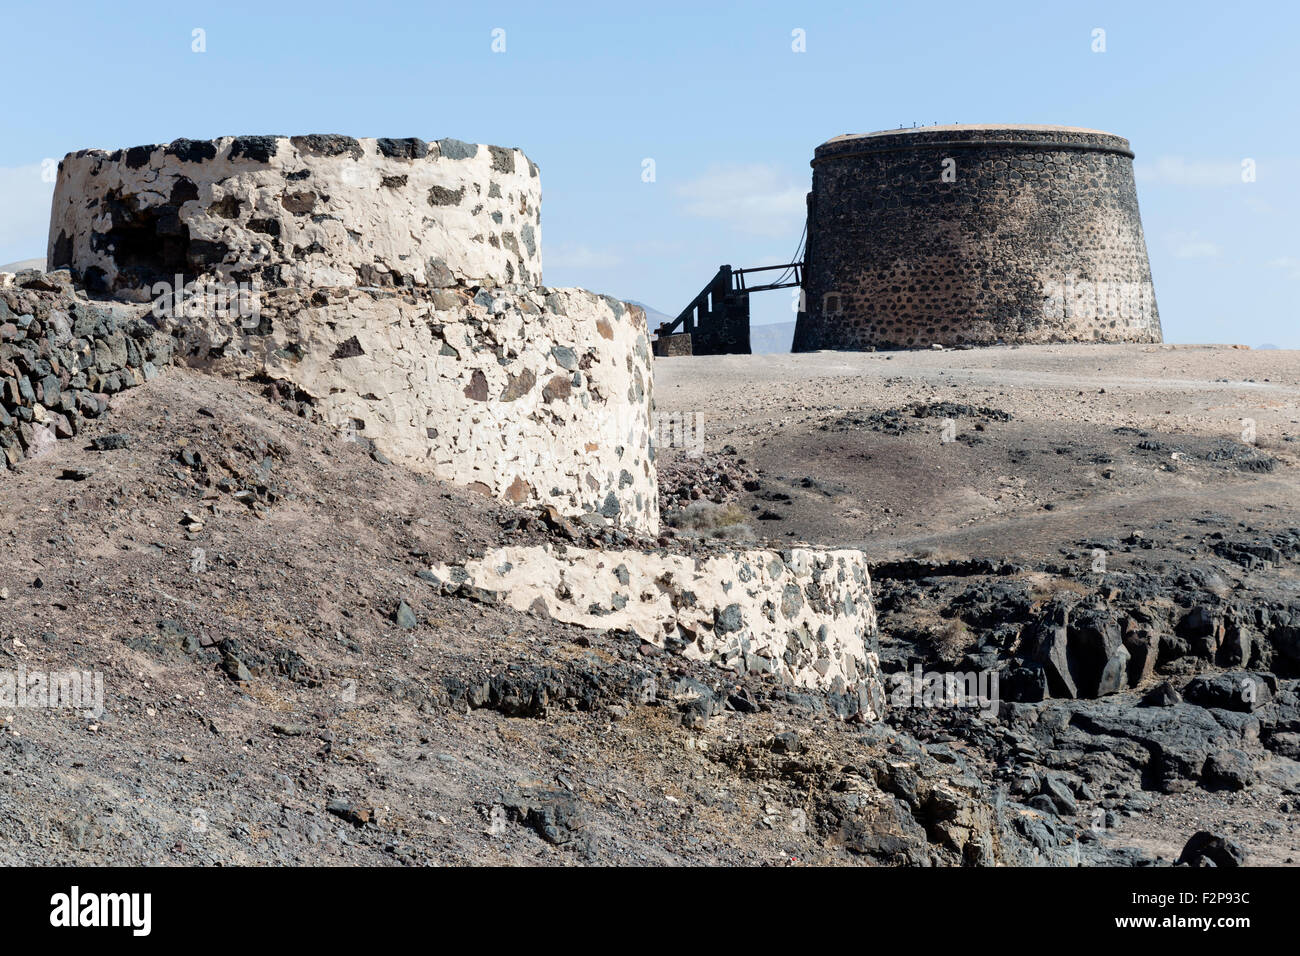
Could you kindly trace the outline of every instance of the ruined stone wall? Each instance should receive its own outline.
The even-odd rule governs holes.
[[[676,333],[667,335],[660,335],[655,338],[652,344],[654,354],[661,357],[689,356],[694,354],[691,333]]]
[[[865,555],[861,551],[794,549],[780,552],[762,549],[716,551],[690,555],[668,553],[545,547],[503,547],[465,564],[436,566],[431,573],[452,593],[509,604],[518,609],[591,628],[628,630],[655,646],[743,674],[771,674],[789,686],[819,690],[852,698],[860,719],[877,720],[884,705],[879,668],[876,622]]]
[[[460,288],[420,293],[349,289],[276,291],[263,297],[257,323],[183,320],[180,360],[224,374],[285,382],[309,396],[316,411],[341,430],[350,430],[395,462],[521,505],[552,504],[562,513],[655,533],[659,516],[652,442],[650,352],[643,310],[579,289],[473,290]]]
[[[541,287],[540,176],[521,151],[446,139],[434,142],[319,135],[296,137],[236,137],[70,154],[60,165],[50,230],[50,262],[66,266],[95,294],[143,303],[175,292],[177,275],[196,288],[245,286],[249,293],[223,309],[200,297],[195,308],[177,306],[166,327],[177,336],[183,361],[224,374],[273,379],[302,392],[326,420],[368,442],[388,459],[520,504],[550,504],[564,514],[654,533],[659,526],[651,424],[650,349],[643,311],[584,291]]]
[[[14,275],[0,272],[0,459],[9,469],[48,450],[56,440],[78,435],[86,419],[103,415],[112,394],[145,382],[173,359],[171,337],[160,333],[142,307],[91,300],[74,289],[66,272],[43,273],[31,271]]]
[[[68,155],[60,164],[52,211],[48,252],[49,268],[68,267],[92,292],[131,293],[183,276],[213,275],[224,282],[244,282],[262,287],[451,286],[458,282],[494,285],[541,284],[539,169],[521,151],[452,140],[362,139],[334,135],[225,137],[209,141],[182,140],[112,152],[85,150]]]
[[[461,144],[317,136],[233,138],[71,155],[60,167],[51,230],[51,262],[69,270],[0,279],[0,445],[11,464],[77,432],[83,417],[104,411],[109,393],[141,383],[167,362],[178,361],[222,375],[272,383],[305,409],[372,448],[377,456],[521,505],[545,505],[585,523],[656,534],[659,523],[650,344],[644,310],[587,291],[540,286],[537,170],[517,151]],[[870,581],[862,552],[797,550],[604,551],[549,547],[508,549],[432,572],[451,593],[497,601],[587,627],[624,629],[667,651],[833,695],[840,716],[874,721],[883,707]],[[253,296],[223,297],[217,283],[250,285]]]
[[[1126,139],[1106,133],[1061,127],[950,126],[836,137],[818,148],[814,157],[805,272],[805,310],[798,317],[793,351],[1018,342],[1160,342],[1162,337]]]

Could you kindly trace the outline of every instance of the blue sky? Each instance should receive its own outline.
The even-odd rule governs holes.
[[[1300,6],[1278,3],[707,3],[332,3],[15,3],[5,4],[0,157],[0,263],[44,254],[51,185],[40,179],[41,162],[79,148],[123,146],[230,134],[336,132],[359,136],[445,137],[520,147],[542,168],[545,282],[579,285],[678,312],[724,261],[742,267],[787,261],[798,243],[814,146],[836,134],[941,122],[1057,123],[1110,130],[1130,139],[1165,339],[1300,346],[1300,54]],[[793,318],[786,291],[754,297],[755,322]],[[206,53],[191,51],[193,30],[205,30]],[[1255,160],[1256,180],[1242,183],[1242,160]],[[1106,52],[1092,52],[1095,28],[1105,29]],[[804,30],[806,52],[792,50],[794,30]],[[495,29],[504,30],[505,52],[492,51]],[[642,181],[645,159],[654,159],[654,182]]]

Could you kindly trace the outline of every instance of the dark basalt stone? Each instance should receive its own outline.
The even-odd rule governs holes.
[[[494,171],[505,173],[513,173],[515,168],[515,159],[513,150],[495,146],[489,146],[489,151],[492,157],[492,167]]]
[[[236,138],[232,141],[229,154],[231,159],[246,159],[256,162],[266,163],[270,161],[276,153],[278,146],[278,141],[284,137],[272,136],[242,136]]]
[[[363,156],[363,150],[359,141],[352,137],[336,134],[312,134],[308,135],[291,137],[290,141],[300,152],[313,156],[332,156],[349,155],[358,160]]]
[[[217,145],[211,141],[199,141],[182,138],[173,141],[165,149],[165,154],[179,159],[184,162],[201,162],[214,159],[217,153]]]
[[[154,150],[158,148],[156,145],[130,147],[126,152],[125,162],[128,168],[133,169],[137,169],[141,168],[147,164]]]
[[[420,138],[404,138],[400,139],[386,138],[381,138],[377,140],[377,151],[385,157],[397,159],[418,159],[425,158],[429,152],[429,144]]]
[[[444,158],[455,160],[473,159],[478,154],[478,146],[450,138],[437,140],[440,151],[440,155]]]

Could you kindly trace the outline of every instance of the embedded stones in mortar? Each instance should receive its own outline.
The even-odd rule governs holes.
[[[741,673],[771,673],[788,685],[850,695],[860,702],[856,712],[863,721],[879,719],[883,705],[875,616],[865,555],[861,551],[797,549],[781,552],[762,549],[708,553],[696,556],[667,553],[544,547],[503,547],[462,565],[438,565],[431,571],[450,591],[502,601],[510,606],[585,627],[634,631],[643,641]]]
[[[480,290],[471,297],[466,289],[396,294],[341,288],[328,291],[279,290],[263,296],[260,325],[250,330],[226,323],[187,319],[180,360],[224,374],[287,381],[312,397],[316,409],[329,422],[370,442],[392,461],[521,505],[552,504],[562,513],[652,533],[659,531],[657,480],[653,459],[650,351],[643,310],[579,289]]]
[[[50,268],[67,267],[92,291],[142,299],[155,283],[205,276],[256,287],[423,286],[540,284],[542,271],[540,248],[540,179],[537,168],[520,150],[463,143],[457,140],[359,139],[337,135],[224,137],[209,141],[176,140],[169,144],[114,151],[84,150],[70,154],[60,163],[51,218],[48,253]]]

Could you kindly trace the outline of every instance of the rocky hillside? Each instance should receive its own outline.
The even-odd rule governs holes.
[[[1252,713],[1210,687],[1169,708],[1121,708],[1113,701],[1009,705],[1011,719],[989,722],[965,711],[895,708],[884,723],[846,722],[830,698],[688,662],[620,633],[566,625],[511,610],[487,595],[448,594],[429,579],[429,566],[513,543],[629,544],[622,532],[582,530],[374,460],[368,449],[302,416],[307,410],[273,391],[171,368],[148,384],[115,397],[108,415],[0,480],[0,513],[9,516],[0,551],[0,671],[92,669],[103,676],[103,711],[34,706],[5,709],[0,739],[10,783],[0,793],[0,858],[6,863],[749,863],[962,863],[1170,861],[1199,825],[1134,786],[1161,767],[1226,814],[1295,797],[1279,751],[1263,748],[1297,718],[1293,682],[1278,683]],[[1234,840],[1267,859],[1279,840],[1249,829]],[[1243,790],[1208,790],[1204,758],[1215,760],[1215,783],[1252,772]],[[886,606],[911,571],[880,577]]]
[[[1300,488],[1297,483],[1300,389],[1293,354],[1204,347],[1064,347],[758,357],[742,366],[708,358],[661,360],[655,369],[661,411],[696,415],[696,444],[660,455],[665,520],[683,534],[754,544],[807,540],[869,553],[892,726],[990,761],[987,782],[1052,819],[1080,825],[1083,838],[1176,858],[1191,830],[1211,830],[1234,842],[1254,862],[1286,863],[1300,856],[1297,682],[1300,674]],[[965,688],[970,679],[997,680],[998,720],[944,702],[944,680]]]

